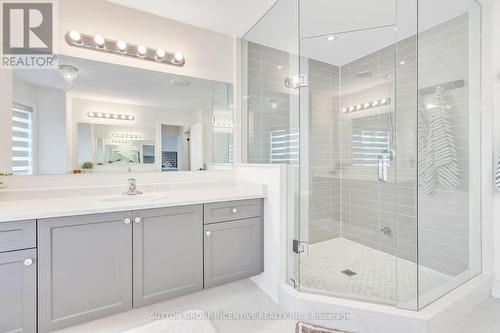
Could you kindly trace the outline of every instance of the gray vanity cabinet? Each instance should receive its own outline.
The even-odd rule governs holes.
[[[133,236],[133,303],[135,307],[158,302],[203,289],[203,209],[202,205],[192,205],[177,207],[134,211]]]
[[[12,332],[21,333],[36,333],[36,249],[24,250],[0,253],[0,333]]]
[[[262,246],[261,217],[209,224],[204,225],[205,238],[204,236],[204,282],[205,288],[208,288],[252,276],[257,275],[262,272]]]
[[[44,333],[125,311],[132,308],[132,224],[130,211],[89,215],[38,220],[38,269],[39,315],[38,319],[39,333]]]

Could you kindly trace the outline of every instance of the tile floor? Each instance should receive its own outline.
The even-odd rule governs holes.
[[[301,285],[304,290],[312,291],[317,290],[328,291],[341,296],[366,299],[381,303],[397,304],[412,303],[416,298],[417,271],[415,263],[391,255],[343,238],[337,238],[309,245],[308,255],[301,258],[300,269]],[[441,285],[451,278],[446,275],[421,266],[419,270],[419,287],[421,294]],[[357,273],[351,277],[341,272],[347,269]]]
[[[156,313],[182,312],[191,309],[199,309],[212,312],[224,311],[225,313],[234,312],[277,312],[281,309],[263,292],[248,279],[177,298],[172,300],[123,313],[59,331],[57,333],[118,333],[150,322],[152,317]],[[452,331],[443,333],[500,333],[500,300],[491,299],[486,301],[472,313],[461,321]],[[295,322],[289,321],[257,320],[212,320],[218,333],[294,333]],[[387,333],[401,333],[399,332],[383,332]]]

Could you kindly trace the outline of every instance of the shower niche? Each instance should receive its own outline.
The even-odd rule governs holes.
[[[246,161],[250,163],[280,163],[288,165],[289,177],[288,246],[287,281],[301,291],[392,305],[406,309],[419,310],[481,272],[480,163],[480,109],[481,7],[476,1],[427,0],[413,1],[317,1],[279,0],[242,39],[243,119],[246,123]]]

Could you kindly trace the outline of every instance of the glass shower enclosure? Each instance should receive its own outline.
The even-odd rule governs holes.
[[[248,163],[283,163],[288,165],[289,210],[288,215],[288,283],[301,291],[393,305],[401,308],[419,310],[481,272],[481,171],[480,110],[481,6],[476,0],[420,0],[416,1],[368,0],[333,1],[329,0],[279,0],[242,39],[242,71],[243,119],[246,123],[244,158]]]

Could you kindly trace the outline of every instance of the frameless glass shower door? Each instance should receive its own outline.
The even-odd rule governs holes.
[[[419,310],[481,272],[481,144],[480,113],[481,5],[475,0],[370,1],[366,0],[335,1],[327,0],[279,0],[243,38],[242,51],[244,137],[244,161],[251,163],[278,163],[288,165],[287,281],[300,291],[394,305],[401,308]]]

